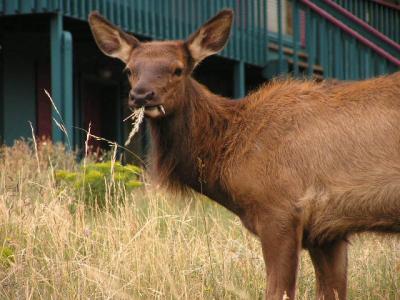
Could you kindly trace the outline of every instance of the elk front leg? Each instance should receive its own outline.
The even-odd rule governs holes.
[[[347,296],[347,241],[343,240],[339,240],[316,247],[309,247],[309,251],[315,270],[317,286],[317,300],[345,300]]]
[[[266,266],[267,280],[266,299],[271,300],[295,299],[296,279],[300,253],[301,249],[302,231],[297,222],[292,220],[288,221],[279,220],[275,222],[270,219],[265,219],[265,223],[259,233],[262,245],[263,254]],[[287,298],[283,298],[286,294]]]

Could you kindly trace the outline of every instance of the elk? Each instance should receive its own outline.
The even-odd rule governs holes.
[[[233,10],[226,9],[218,13],[184,41],[158,41],[142,42],[109,22],[97,12],[92,12],[88,18],[95,41],[102,52],[123,62],[130,83],[129,104],[132,108],[145,107],[145,117],[150,121],[153,149],[151,159],[158,179],[168,188],[182,190],[189,188],[202,193],[237,215],[248,230],[259,238],[262,247],[267,277],[266,299],[295,298],[296,278],[300,252],[304,247],[311,255],[317,281],[317,299],[346,299],[348,238],[353,233],[368,231],[391,233],[400,233],[400,73],[363,81],[332,85],[303,80],[277,80],[260,88],[246,97],[236,101],[214,94],[191,77],[192,71],[203,59],[222,50],[229,37],[233,19]]]

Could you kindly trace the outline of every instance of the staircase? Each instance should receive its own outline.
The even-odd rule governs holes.
[[[398,43],[400,43],[400,1],[397,1],[397,4],[386,1],[371,1],[349,0],[335,0],[335,2],[355,16],[368,24],[389,38]]]
[[[294,0],[290,2],[293,14],[292,22],[293,32],[291,44],[284,44],[281,37],[276,43],[269,43],[268,49],[270,53],[268,62],[263,71],[264,76],[269,79],[280,74],[290,73],[295,76],[308,76],[320,80],[324,78],[335,78],[345,80],[353,80],[367,78],[393,72],[400,69],[400,5],[380,1],[366,0],[352,1],[330,0]]]
[[[240,86],[238,96],[243,96],[245,88],[245,65],[263,68],[263,76],[268,79],[287,73],[300,77],[309,76],[317,79],[332,78],[353,80],[371,77],[400,70],[400,2],[384,0],[197,0],[52,0],[0,0],[0,17],[5,16],[32,14],[49,14],[66,19],[78,19],[86,22],[89,11],[98,10],[118,26],[147,40],[156,39],[184,39],[207,19],[216,14],[219,10],[229,7],[235,11],[235,21],[229,43],[219,55],[235,64],[235,87]]]

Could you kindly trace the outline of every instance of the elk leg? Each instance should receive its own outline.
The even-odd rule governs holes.
[[[275,224],[269,220],[265,226],[265,230],[261,231],[259,234],[261,241],[264,259],[266,266],[267,280],[266,299],[270,300],[295,299],[295,293],[297,272],[301,247],[301,231],[296,224],[294,227],[293,224],[287,226],[282,224]],[[286,294],[287,298],[283,298]]]
[[[338,240],[321,246],[308,248],[315,270],[317,286],[317,300],[342,300],[346,299],[347,295],[347,241],[343,240]]]

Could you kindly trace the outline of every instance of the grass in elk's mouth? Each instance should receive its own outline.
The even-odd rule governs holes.
[[[142,107],[135,109],[132,114],[125,119],[123,120],[125,121],[130,118],[131,118],[132,122],[132,129],[129,134],[128,138],[125,143],[125,146],[128,146],[130,144],[131,140],[135,134],[139,131],[140,125],[143,121],[144,117],[145,108],[143,105]]]
[[[262,299],[265,286],[265,269],[258,240],[246,231],[237,218],[218,205],[202,197],[193,195],[182,199],[161,192],[148,186],[130,193],[122,189],[114,193],[105,192],[105,199],[114,209],[95,210],[86,208],[83,199],[68,186],[56,184],[54,176],[56,170],[62,169],[76,171],[81,168],[73,154],[65,151],[62,146],[39,142],[37,156],[33,146],[24,142],[18,142],[12,147],[0,148],[0,299]],[[349,278],[349,299],[400,299],[400,238],[395,236],[364,235],[351,238]],[[314,271],[307,252],[303,252],[299,274],[297,299],[314,299],[315,284]],[[110,197],[125,197],[121,203]],[[75,209],[71,210],[71,203],[75,203]],[[207,232],[210,243],[207,247]]]

